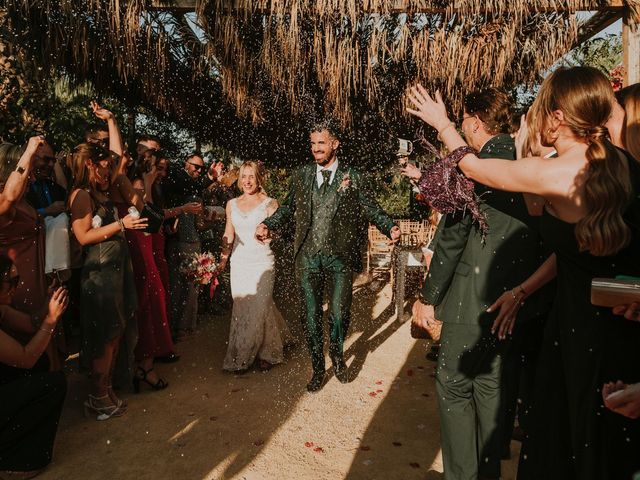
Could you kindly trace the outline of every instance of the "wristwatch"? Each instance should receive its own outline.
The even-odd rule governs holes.
[[[21,175],[25,172],[25,168],[21,166],[17,166],[15,169],[15,171]]]

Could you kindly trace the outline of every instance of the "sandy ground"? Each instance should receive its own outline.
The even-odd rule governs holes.
[[[221,369],[228,333],[229,316],[201,316],[197,335],[177,345],[182,359],[173,365],[157,365],[157,371],[171,383],[168,389],[157,393],[146,389],[139,395],[123,392],[129,403],[129,410],[125,416],[104,422],[82,417],[82,401],[86,398],[88,382],[69,365],[69,392],[59,430],[53,463],[40,478],[47,479],[383,479],[441,479],[442,471],[433,363],[425,359],[428,343],[410,339],[408,323],[397,323],[392,309],[390,288],[385,282],[375,281],[356,288],[350,334],[345,350],[353,381],[342,385],[332,376],[322,391],[311,395],[305,389],[311,370],[303,341],[287,355],[286,363],[266,372],[253,371],[239,376],[224,373]],[[503,479],[514,479],[517,461],[503,462]],[[517,458],[519,443],[512,442],[513,458]]]

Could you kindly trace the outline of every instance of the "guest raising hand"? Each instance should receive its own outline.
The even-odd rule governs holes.
[[[609,80],[598,70],[587,67],[558,68],[546,78],[530,111],[530,129],[540,135],[542,145],[551,146],[558,152],[557,158],[530,157],[511,162],[497,159],[481,159],[467,152],[457,165],[465,175],[490,187],[538,195],[544,199],[545,205],[541,220],[541,232],[547,246],[557,255],[557,292],[555,304],[546,325],[532,410],[532,431],[524,445],[519,470],[519,479],[596,479],[629,478],[640,468],[637,446],[640,441],[640,424],[602,408],[601,386],[615,378],[627,384],[640,382],[640,324],[628,321],[608,309],[590,305],[591,280],[595,277],[640,276],[640,165],[624,152],[615,148],[609,140],[606,126],[615,100]],[[437,129],[448,149],[455,150],[466,145],[449,118],[440,94],[432,98],[423,87],[417,85],[408,97],[416,107],[407,110]]]

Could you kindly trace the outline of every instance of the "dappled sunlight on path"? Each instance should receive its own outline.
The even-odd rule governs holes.
[[[81,405],[86,395],[87,381],[76,372],[69,375],[69,393],[62,419],[53,462],[42,479],[225,479],[229,478],[246,479],[440,479],[439,434],[433,373],[435,365],[425,359],[426,343],[409,337],[409,323],[397,324],[390,308],[390,287],[375,283],[358,288],[354,297],[353,322],[344,357],[356,372],[351,383],[341,384],[331,375],[323,390],[316,394],[308,394],[305,389],[311,370],[303,338],[283,364],[265,373],[253,370],[243,375],[226,374],[221,371],[228,332],[229,317],[203,317],[196,336],[177,345],[182,358],[177,364],[155,366],[160,374],[169,380],[169,389],[158,392],[144,390],[140,395],[122,394],[129,401],[129,410],[124,417],[103,422],[82,418]]]

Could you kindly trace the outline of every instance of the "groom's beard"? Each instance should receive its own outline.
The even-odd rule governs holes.
[[[336,158],[335,152],[334,154],[333,152],[330,156],[320,161],[316,160],[316,164],[322,167],[323,167],[332,161],[332,160]]]

